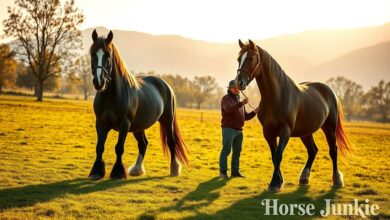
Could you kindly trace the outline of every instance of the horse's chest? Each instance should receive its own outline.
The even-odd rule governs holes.
[[[119,119],[117,115],[114,111],[110,110],[105,110],[101,115],[101,119],[104,124],[109,125],[114,127],[119,125]]]

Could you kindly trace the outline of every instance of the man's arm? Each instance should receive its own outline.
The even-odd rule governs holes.
[[[237,103],[233,103],[229,97],[226,96],[222,99],[221,104],[222,108],[225,112],[230,113],[238,109],[243,106],[243,103],[241,102]]]
[[[245,118],[246,122],[247,120],[251,120],[258,112],[259,111],[259,107],[258,107],[251,112],[249,113],[246,112],[245,108],[244,106]]]

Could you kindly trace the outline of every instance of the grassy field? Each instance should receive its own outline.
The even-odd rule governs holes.
[[[265,207],[260,204],[263,199],[279,199],[278,203],[313,203],[317,209],[314,218],[321,218],[318,211],[325,206],[324,199],[331,199],[335,203],[350,203],[355,198],[362,202],[366,199],[370,199],[370,204],[379,204],[379,215],[375,218],[390,218],[390,125],[367,123],[346,123],[346,129],[355,148],[355,157],[339,161],[340,169],[344,174],[345,188],[331,189],[331,163],[325,138],[322,132],[316,132],[315,137],[319,152],[313,166],[310,187],[298,186],[298,177],[307,157],[306,150],[299,139],[291,139],[285,151],[281,169],[283,173],[285,182],[282,192],[273,195],[265,191],[273,170],[269,149],[261,133],[261,125],[256,119],[246,123],[244,131],[244,144],[241,160],[241,170],[248,178],[222,180],[218,178],[218,160],[221,143],[220,115],[218,111],[203,111],[203,121],[201,122],[201,111],[178,109],[178,119],[182,135],[190,151],[190,167],[184,167],[180,177],[169,177],[169,160],[164,156],[160,142],[158,124],[151,127],[146,133],[149,143],[144,164],[146,169],[146,175],[139,177],[130,177],[126,180],[111,180],[107,177],[97,182],[89,181],[87,177],[94,161],[96,140],[92,102],[47,99],[42,103],[35,102],[33,98],[6,96],[0,96],[0,219],[43,219],[50,218],[73,219],[264,219]],[[118,134],[112,130],[107,141],[104,157],[108,175],[115,160],[114,148]],[[127,167],[135,162],[138,152],[137,145],[131,134],[126,141],[124,160]],[[309,216],[295,216],[295,218],[313,218]]]

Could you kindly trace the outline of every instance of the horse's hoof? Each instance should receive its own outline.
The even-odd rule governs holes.
[[[308,185],[309,183],[309,179],[300,179],[299,182],[300,185]]]
[[[281,187],[273,186],[269,185],[267,189],[267,192],[276,193],[281,191]]]
[[[301,185],[305,185],[309,184],[310,173],[310,169],[308,168],[304,168],[303,170],[302,168],[301,174],[299,180],[299,184]]]
[[[103,177],[99,175],[93,174],[94,175],[90,175],[89,178],[89,179],[94,181],[102,179]]]
[[[110,178],[113,179],[126,179],[127,177],[126,168],[122,165],[124,164],[117,163],[119,164],[115,163],[113,168],[111,172]]]
[[[122,174],[111,174],[110,177],[112,179],[127,179],[127,176]]]
[[[129,171],[129,175],[132,176],[140,176],[146,173],[145,172],[145,171],[143,167],[139,168],[139,167],[134,166],[130,168]]]
[[[345,186],[344,185],[343,174],[339,171],[336,173],[334,173],[333,178],[333,187],[337,188],[341,188]]]
[[[175,176],[179,176],[181,172],[181,165],[176,159],[171,163],[170,172],[170,176],[175,177]]]
[[[268,185],[267,192],[272,192],[273,193],[280,192],[280,191],[282,188],[283,183],[279,186],[273,186],[270,184]]]

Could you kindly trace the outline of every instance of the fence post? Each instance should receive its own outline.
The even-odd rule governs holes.
[[[201,116],[200,121],[203,122],[203,112],[201,112]]]

